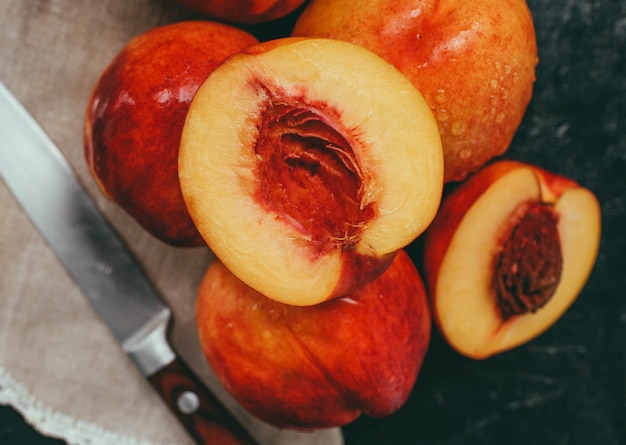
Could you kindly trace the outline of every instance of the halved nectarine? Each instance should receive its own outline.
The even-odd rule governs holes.
[[[286,38],[258,44],[228,59],[207,78],[192,101],[183,131],[179,156],[179,177],[186,204],[196,226],[218,258],[244,282],[269,298],[295,305],[310,305],[345,295],[382,274],[397,252],[421,234],[432,221],[439,205],[443,186],[443,156],[436,121],[420,93],[399,71],[373,53],[353,44],[334,40]]]
[[[441,209],[425,236],[424,251],[424,272],[432,303],[433,314],[439,329],[452,347],[467,356],[480,359],[513,348],[534,338],[550,327],[576,299],[590,275],[597,256],[601,231],[600,208],[594,193],[571,180],[532,165],[511,161],[499,161],[481,170],[462,184],[443,200]]]

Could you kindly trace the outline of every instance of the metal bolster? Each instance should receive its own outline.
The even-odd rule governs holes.
[[[135,363],[143,374],[145,376],[150,376],[174,360],[176,356],[167,339],[167,330],[171,314],[170,309],[165,309],[149,324],[142,330],[138,332],[123,343],[123,348]]]

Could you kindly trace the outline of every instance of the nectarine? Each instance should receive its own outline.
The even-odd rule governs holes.
[[[192,10],[206,15],[213,18],[237,24],[256,24],[275,20],[283,17],[294,11],[306,1],[304,0],[175,0],[179,3]]]
[[[232,26],[209,21],[190,21],[157,27],[135,38],[124,47],[109,64],[99,78],[88,101],[84,127],[84,152],[89,169],[103,194],[118,204],[145,229],[161,241],[177,246],[198,246],[204,243],[187,212],[179,186],[177,157],[181,133],[188,107],[198,87],[215,67],[230,55],[258,42],[252,35]]]
[[[432,303],[434,317],[440,330],[452,347],[467,356],[480,359],[513,348],[534,338],[550,327],[577,298],[593,268],[598,250],[601,231],[600,207],[593,193],[569,179],[546,171],[536,166],[514,161],[499,161],[477,172],[444,198],[441,209],[425,236],[424,249],[424,273]]]
[[[282,428],[315,429],[347,424],[363,413],[377,417],[389,415],[403,405],[411,392],[428,348],[431,332],[431,317],[427,298],[421,277],[407,254],[401,250],[387,271],[376,280],[346,297],[308,307],[286,305],[265,297],[244,284],[218,261],[211,264],[201,284],[196,305],[197,325],[202,347],[209,363],[224,387],[250,412],[265,421]]]
[[[391,262],[396,252],[420,235],[432,220],[438,208],[443,186],[443,154],[435,120],[423,97],[398,70],[373,53],[354,44],[334,40],[285,38],[255,45],[227,60],[208,77],[194,97],[184,126],[179,155],[179,176],[185,201],[196,226],[218,258],[241,280],[269,298],[294,305],[310,305],[345,295],[379,276]]]
[[[436,117],[441,134],[445,158],[445,182],[459,181],[494,157],[507,150],[524,114],[532,95],[537,59],[536,39],[531,12],[524,0],[313,0],[305,8],[295,25],[292,35],[341,39],[358,44],[373,51],[397,67],[421,91]]]

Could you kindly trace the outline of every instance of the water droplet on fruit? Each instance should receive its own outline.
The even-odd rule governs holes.
[[[472,153],[471,149],[467,148],[463,149],[459,152],[459,158],[464,160],[469,158],[470,157]]]
[[[458,136],[464,133],[467,127],[467,125],[465,121],[456,121],[452,124],[451,129],[451,131],[453,135]]]
[[[494,89],[498,87],[498,81],[495,79],[494,79],[490,81],[490,87]]]
[[[448,120],[449,116],[449,115],[446,109],[438,109],[436,113],[436,119],[441,122],[445,122]]]
[[[294,323],[291,327],[292,332],[297,333],[301,331],[302,331],[302,324],[300,323]]]
[[[278,320],[280,315],[279,314],[275,309],[270,309],[268,312],[268,317],[270,321],[274,322]]]
[[[496,119],[496,123],[500,124],[501,123],[503,122],[505,118],[505,113],[503,112],[501,112],[497,114]]]
[[[435,101],[440,104],[445,103],[447,100],[446,93],[444,89],[439,89],[436,94],[435,97]]]
[[[504,67],[504,71],[507,75],[511,73],[512,69],[513,68],[509,65],[507,63]]]
[[[162,104],[169,103],[172,99],[171,91],[167,89],[164,89],[154,94],[154,100],[159,103]]]

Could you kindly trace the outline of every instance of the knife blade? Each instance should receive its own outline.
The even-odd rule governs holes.
[[[29,113],[0,81],[0,175],[45,240],[125,351],[161,396],[197,444],[231,444],[252,445],[257,443],[241,424],[191,370],[174,351],[167,340],[167,330],[172,311],[162,301],[121,238],[100,212],[86,192],[61,152]]]

